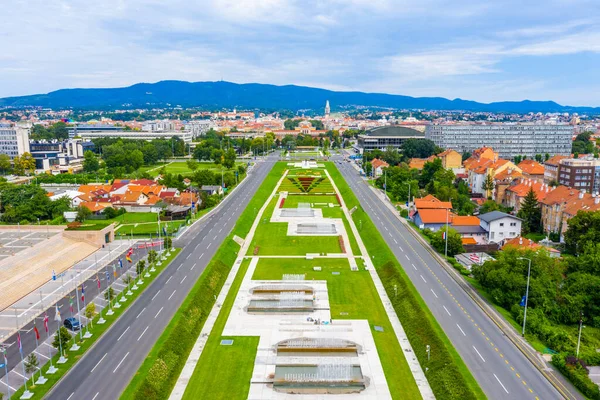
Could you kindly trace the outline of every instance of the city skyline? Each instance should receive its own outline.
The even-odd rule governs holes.
[[[330,89],[467,99],[483,102],[518,100],[550,100],[575,106],[600,106],[593,66],[600,60],[600,29],[593,17],[599,6],[588,1],[533,2],[526,5],[510,0],[483,5],[469,0],[454,2],[441,0],[392,2],[355,0],[348,2],[333,1],[315,4],[276,0],[235,2],[220,0],[194,6],[180,1],[164,5],[150,1],[123,2],[111,0],[93,8],[81,1],[11,3],[5,9],[5,39],[0,62],[0,97],[44,93],[62,88],[85,87],[116,87],[168,79],[196,81],[215,80],[302,85]],[[21,28],[22,15],[28,16],[28,29]]]

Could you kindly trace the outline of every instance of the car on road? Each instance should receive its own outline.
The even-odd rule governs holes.
[[[71,317],[64,320],[64,326],[68,329],[72,331],[76,331],[80,330],[81,327],[79,321],[73,317]]]

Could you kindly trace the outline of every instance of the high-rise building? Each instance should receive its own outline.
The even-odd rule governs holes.
[[[29,135],[31,128],[31,123],[18,123],[16,124],[0,124],[0,154],[7,154],[12,159],[26,152],[30,152],[29,139]]]
[[[558,171],[558,180],[559,184],[579,190],[584,190],[588,193],[600,193],[600,160],[590,157],[585,159],[566,159],[560,160]]]
[[[516,124],[435,124],[427,126],[425,137],[431,140],[437,145],[446,149],[453,149],[461,153],[469,152],[482,147],[491,147],[503,158],[511,159],[518,155],[523,155],[531,158],[538,154],[563,155],[570,155],[571,151],[573,132],[573,125],[552,125],[524,123]]]
[[[327,119],[330,115],[330,105],[328,100],[326,101],[325,110],[325,116]]]

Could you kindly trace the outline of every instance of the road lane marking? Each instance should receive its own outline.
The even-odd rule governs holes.
[[[104,354],[104,355],[92,369],[90,372],[91,373],[93,372],[104,359],[107,355],[107,353]]]
[[[187,255],[186,260],[190,258],[191,254],[192,253],[188,254],[188,257]]]
[[[207,245],[207,249],[211,246],[212,242]]]
[[[395,238],[392,240],[396,243],[394,244],[398,244],[398,243]]]
[[[196,251],[198,248],[200,243],[199,243],[195,246],[194,250]]]
[[[100,392],[97,392],[92,399],[93,400],[94,400],[98,397],[99,393]]]
[[[123,358],[118,364],[114,370],[113,371],[114,374],[118,369],[122,363],[126,358],[129,354],[129,352],[127,352]]]
[[[502,383],[496,375],[497,374],[493,374],[496,379],[498,382],[502,387],[507,394],[509,393],[505,386]]]
[[[72,392],[71,395],[66,399],[69,400],[70,400],[75,393],[76,392]]]
[[[482,360],[485,362],[485,360],[476,348],[475,346],[472,346]]]
[[[413,263],[412,265],[415,270],[417,270],[417,268]]]
[[[125,330],[119,337],[117,340],[118,341],[122,338],[125,333],[130,329],[130,326],[128,326]]]
[[[197,263],[193,263],[195,264],[191,267],[191,271],[192,270],[196,267]]]
[[[154,318],[158,318],[157,317],[163,309],[163,308],[162,306],[156,314]]]
[[[400,246],[399,245],[399,249],[403,252],[404,252],[403,248]]]
[[[437,294],[432,290],[434,289],[431,289],[431,291],[434,295],[437,299],[438,298]]]
[[[176,289],[175,289],[172,294],[168,297],[168,300],[170,300],[175,293],[176,291]]]
[[[142,333],[138,338],[137,341],[139,341],[148,329],[150,327],[148,326],[147,326]]]
[[[181,280],[180,285],[184,282],[187,277],[187,276],[188,275],[184,276],[185,277]]]
[[[461,327],[457,324],[456,324],[459,329],[463,335],[464,336],[466,336],[465,332],[463,331]]]
[[[182,264],[180,264],[177,269],[178,272],[182,266]],[[188,257],[189,259],[189,256]]]
[[[451,314],[445,306],[443,306],[443,307],[449,316],[451,316]]]
[[[200,260],[204,255],[204,253],[202,253],[199,258]]]
[[[153,301],[158,294],[160,293],[160,288],[154,296],[153,296],[151,300]]]
[[[410,261],[410,259],[407,254],[404,254],[406,258]]]
[[[426,284],[427,282],[423,276],[421,275],[420,276],[421,278]]]
[[[166,282],[165,284],[169,282],[172,278],[172,276],[170,276]]]
[[[144,307],[136,317],[136,319],[138,319],[140,315],[144,312],[146,308]]]

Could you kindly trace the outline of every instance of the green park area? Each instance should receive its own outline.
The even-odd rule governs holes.
[[[200,162],[191,165],[198,165],[193,170],[186,161],[174,161],[172,162],[162,163],[157,165],[145,166],[140,167],[138,171],[140,173],[146,172],[154,177],[158,176],[163,167],[165,168],[165,172],[171,174],[180,175],[178,174],[190,176],[199,170],[210,170],[214,173],[221,173],[221,171],[227,172],[229,170],[221,165],[210,162]],[[245,162],[236,162],[236,166],[248,164]]]

